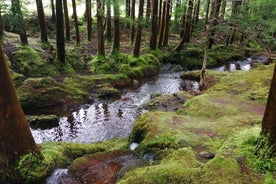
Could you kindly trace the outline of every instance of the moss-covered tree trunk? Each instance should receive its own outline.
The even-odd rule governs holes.
[[[166,1],[164,0],[163,3],[163,8],[162,12],[161,21],[159,33],[158,46],[158,48],[161,48],[163,45],[163,41],[165,29],[166,13]]]
[[[142,30],[143,13],[144,5],[144,0],[140,0],[139,5],[138,22],[137,32],[136,35],[134,48],[133,53],[134,57],[139,57],[140,53],[141,42]]]
[[[102,0],[97,0],[97,19],[98,35],[98,55],[100,55],[104,56],[105,54],[104,35],[103,20],[104,14],[103,16],[104,12],[103,6],[104,6],[101,1]]]
[[[1,44],[0,46],[0,84],[1,88],[0,93],[0,168],[4,169],[12,166],[17,163],[17,162],[22,155],[32,152],[36,153],[40,155],[40,151],[34,140],[30,130],[29,125],[26,119],[23,111],[17,97],[15,88],[12,81],[5,56]]]
[[[111,23],[112,25],[111,20],[111,5],[109,0],[106,5],[107,9],[106,7],[106,32],[105,36],[107,41],[110,43],[112,41],[112,37],[111,32],[112,34],[111,29],[112,26]]]
[[[41,41],[44,42],[48,42],[47,31],[46,27],[45,18],[44,10],[42,0],[36,0],[37,10],[39,22],[41,35],[40,34],[41,38]]]
[[[151,16],[151,30],[150,45],[150,49],[154,50],[156,49],[157,39],[156,41],[157,37],[157,24],[158,8],[158,1],[160,0],[152,0],[151,11],[152,15]]]
[[[26,32],[25,27],[23,16],[23,13],[22,13],[20,0],[12,0],[11,3],[11,9],[13,17],[12,22],[14,26],[14,31],[20,35],[21,44],[23,45],[27,45],[28,44],[28,40]]]
[[[135,22],[134,24],[135,18],[135,6],[136,0],[132,0],[131,3],[131,21],[132,21],[130,40],[131,44],[133,44],[135,36]]]
[[[76,2],[77,1],[73,0],[72,1],[73,14],[75,29],[76,43],[77,44],[81,43],[80,42],[80,36],[79,31],[78,20],[76,8]]]
[[[65,63],[65,51],[64,34],[64,29],[63,24],[64,26],[63,17],[62,0],[56,0],[56,17],[57,15],[56,24],[56,31],[57,49],[57,58],[60,62]]]
[[[119,2],[115,0],[113,0],[114,16],[114,41],[112,51],[112,53],[118,53],[120,50],[120,15]]]

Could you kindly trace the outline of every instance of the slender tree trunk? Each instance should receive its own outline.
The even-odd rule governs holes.
[[[131,34],[130,36],[131,44],[133,44],[135,36],[135,22],[134,24],[135,20],[135,6],[136,0],[132,0],[131,3],[131,19],[132,23],[131,26],[132,24],[131,29]]]
[[[56,0],[56,17],[57,15],[56,24],[56,30],[57,50],[57,58],[60,62],[65,63],[65,50],[64,35],[64,31],[63,12],[62,1],[60,0]]]
[[[157,24],[158,8],[158,1],[160,0],[151,0],[151,28],[150,46],[151,51],[156,49],[157,39]]]
[[[86,0],[86,12],[85,16],[86,14],[87,28],[87,37],[88,41],[91,41],[92,37],[92,22],[91,7],[91,0]]]
[[[63,0],[64,17],[65,33],[66,40],[69,41],[71,37],[70,35],[70,31],[69,18],[67,3],[67,0]]]
[[[135,44],[133,52],[134,57],[139,57],[140,53],[141,39],[142,34],[142,30],[143,14],[144,0],[140,0],[139,5],[138,21],[137,33],[136,35]]]
[[[196,0],[196,3],[194,4],[194,8],[192,22],[193,22],[192,25],[191,31],[190,35],[192,35],[192,33],[199,19],[199,12],[200,4],[200,0]]]
[[[157,25],[158,23],[158,28],[160,28],[161,24],[162,8],[162,0],[159,0],[159,7],[158,18],[158,22]],[[159,29],[159,31],[160,31],[160,30]]]
[[[170,12],[171,8],[171,0],[167,0],[166,7],[165,23],[164,35],[163,40],[163,46],[168,46],[169,29],[170,20],[171,16]]]
[[[125,9],[126,7],[125,12],[125,17],[128,18],[130,17],[130,0],[126,0],[125,3]]]
[[[104,39],[103,20],[103,12],[104,14],[103,7],[104,6],[101,1],[102,0],[97,0],[97,19],[98,35],[98,55],[100,55],[105,56],[105,52]]]
[[[55,9],[54,0],[51,0],[51,9],[52,13],[51,17],[51,21],[54,22],[56,21],[56,16]]]
[[[110,42],[112,41],[111,26],[112,28],[111,17],[111,5],[109,0],[107,3],[107,9],[106,18],[107,16],[106,21],[106,26],[107,26],[106,30],[106,34],[105,36],[107,41]]]
[[[186,17],[184,34],[183,35],[180,42],[174,50],[176,51],[180,51],[183,47],[185,43],[189,43],[190,41],[190,34],[192,27],[192,20],[193,4],[193,0],[189,0],[188,3],[188,8]]]
[[[72,1],[73,14],[75,29],[76,42],[77,46],[80,42],[80,35],[79,31],[78,20],[76,8],[76,2],[77,1],[73,0]]]
[[[166,1],[164,0],[163,3],[162,18],[160,30],[158,45],[158,48],[162,48],[163,44],[163,39],[165,30],[166,14]]]
[[[11,3],[11,9],[14,19],[15,17],[17,18],[13,20],[14,26],[14,31],[20,35],[21,44],[24,45],[28,45],[28,41],[26,32],[24,23],[23,14],[21,8],[20,0],[12,0]]]
[[[41,35],[40,34],[41,38],[41,41],[44,42],[48,42],[47,32],[46,27],[45,19],[44,10],[42,2],[42,0],[36,0],[37,10],[39,22]]]
[[[207,3],[205,4],[207,4],[205,16],[205,27],[208,23],[209,17],[210,3],[210,0],[207,0]]]
[[[114,42],[112,50],[112,53],[118,53],[120,50],[120,14],[119,5],[117,1],[115,0],[113,0],[114,16]]]
[[[2,19],[2,15],[1,6],[0,8],[0,42],[1,42],[4,35],[4,27]]]
[[[148,26],[148,24],[150,19],[151,11],[151,0],[147,0],[146,7],[146,22]]]
[[[203,90],[206,86],[205,82],[205,78],[206,68],[208,60],[209,45],[210,35],[210,29],[208,25],[207,24],[205,31],[206,36],[205,40],[204,49],[204,57],[201,71],[200,76],[200,89]]]
[[[0,45],[0,84],[1,88],[0,93],[0,159],[0,164],[3,169],[12,165],[16,164],[20,157],[21,156],[32,152],[40,155],[40,151],[34,140],[30,130],[29,125],[26,119],[16,94],[16,91],[11,78],[6,59],[3,52],[2,45]]]
[[[226,7],[227,3],[227,0],[222,0],[221,14],[220,16],[222,20],[224,20]]]
[[[181,0],[176,0],[176,3],[174,13],[175,13],[174,16],[174,28],[175,30],[178,26],[179,20],[180,15],[179,17],[179,13],[180,14]]]
[[[212,4],[212,9],[210,17],[211,17],[211,23],[210,21],[211,27],[211,31],[210,29],[211,33],[209,43],[209,49],[211,49],[213,44],[214,44],[215,28],[218,23],[219,9],[220,11],[221,1],[223,0],[214,0]]]
[[[183,37],[185,29],[186,18],[187,14],[187,5],[186,0],[183,4],[183,12],[181,20],[181,30],[179,35],[181,39]]]

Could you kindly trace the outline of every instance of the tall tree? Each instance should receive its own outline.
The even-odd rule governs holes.
[[[188,2],[188,6],[187,13],[185,19],[185,28],[184,33],[180,41],[180,42],[174,50],[176,51],[180,51],[183,47],[185,43],[189,43],[190,41],[190,35],[192,27],[192,20],[193,4],[193,0],[189,0]]]
[[[2,7],[0,7],[0,42],[2,40],[4,33],[4,27],[2,17]]]
[[[92,21],[91,6],[91,0],[85,0],[86,4],[86,11],[85,9],[86,14],[85,15],[87,23],[87,37],[88,41],[91,41],[92,37]]]
[[[100,55],[104,56],[105,54],[104,37],[103,18],[104,20],[104,11],[103,6],[104,6],[101,0],[97,0],[97,20],[98,36],[98,55]]]
[[[161,17],[160,30],[158,44],[158,48],[161,48],[163,45],[163,40],[165,32],[165,28],[166,16],[166,0],[164,0],[163,3],[162,18]]]
[[[51,9],[52,13],[51,18],[52,22],[55,22],[56,20],[56,16],[55,9],[54,0],[51,0]]]
[[[163,44],[161,45],[165,46],[168,46],[169,29],[170,24],[171,12],[171,0],[167,0],[166,2],[166,6],[165,21],[165,26],[164,31]]]
[[[76,42],[76,44],[79,44],[80,42],[80,36],[79,32],[78,19],[76,8],[76,2],[77,1],[73,0],[72,1],[73,15],[75,28]]]
[[[69,41],[71,37],[70,34],[70,30],[69,19],[68,8],[67,3],[68,5],[67,0],[63,0],[64,17],[64,19],[65,33],[65,37],[67,41]]]
[[[136,0],[131,0],[131,22],[132,20],[131,29],[131,34],[130,36],[131,44],[133,44],[135,35],[135,25],[134,20],[135,22],[135,6]]]
[[[13,23],[14,31],[20,35],[21,44],[23,45],[27,45],[28,43],[27,35],[26,33],[24,21],[23,17],[23,13],[22,13],[20,0],[12,0],[11,3],[11,10],[13,17]]]
[[[116,53],[119,52],[120,48],[120,15],[119,2],[117,0],[113,0],[114,16],[114,42],[113,44],[112,53]]]
[[[140,53],[141,42],[142,30],[143,15],[144,5],[144,0],[140,0],[139,5],[138,22],[137,31],[136,35],[134,48],[133,53],[134,57],[139,57]]]
[[[148,26],[148,24],[150,19],[151,11],[151,0],[147,0],[146,5],[146,22]]]
[[[151,0],[151,30],[150,45],[150,49],[154,50],[156,49],[157,39],[157,27],[158,5],[158,1],[160,0]]]
[[[0,76],[1,74],[0,83],[1,88],[0,93],[0,164],[1,168],[6,168],[16,164],[20,157],[21,156],[32,152],[40,155],[40,151],[34,140],[30,130],[29,126],[16,94],[16,91],[11,78],[6,59],[3,52],[2,45],[0,45]]]
[[[221,19],[224,20],[226,8],[227,2],[227,0],[222,0],[221,14],[220,15]]]
[[[41,41],[44,42],[48,42],[47,32],[46,27],[45,17],[43,5],[42,0],[36,0],[37,10],[39,22],[41,35],[40,34],[41,38]]]
[[[209,17],[210,5],[210,0],[207,0],[206,3],[207,8],[206,6],[205,18],[205,27],[207,25]]]
[[[112,23],[111,22],[111,4],[110,0],[108,0],[107,3],[106,7],[107,6],[106,10],[107,8],[106,17],[106,32],[105,36],[107,41],[110,42],[111,42],[112,37],[111,32]]]
[[[209,42],[209,49],[211,49],[213,44],[214,44],[214,41],[215,29],[218,23],[219,12],[221,5],[221,1],[223,0],[214,0],[212,3],[212,5],[210,17],[211,20],[210,21],[211,28],[210,29],[211,33]]]
[[[63,12],[62,1],[60,0],[56,0],[56,17],[57,15],[56,24],[56,31],[57,49],[57,58],[60,62],[65,63],[65,51],[64,34],[64,27],[63,16]]]
[[[232,1],[232,5],[231,18],[229,25],[230,29],[230,33],[227,39],[227,41],[226,45],[231,44],[232,44],[234,40],[235,30],[235,26],[236,28],[235,24],[238,12],[238,7],[241,5],[242,1],[240,0],[236,0],[238,1]]]

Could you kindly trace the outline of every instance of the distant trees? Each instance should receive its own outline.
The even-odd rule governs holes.
[[[73,16],[75,28],[76,42],[76,44],[79,44],[80,42],[80,36],[78,22],[78,18],[76,8],[76,1],[74,0],[72,0],[73,15]]]
[[[97,0],[97,21],[98,37],[98,55],[102,55],[103,56],[105,55],[104,38],[103,20],[104,14],[104,5],[101,0]]]
[[[158,30],[157,26],[158,12],[158,0],[151,0],[151,28],[150,45],[150,49],[154,50],[156,49],[157,39],[157,34]]]
[[[120,9],[119,2],[117,0],[113,0],[114,19],[114,40],[113,47],[111,52],[114,53],[115,53],[119,52],[120,48]]]
[[[134,48],[133,50],[133,54],[135,57],[139,57],[140,53],[141,41],[142,33],[142,29],[143,15],[144,7],[143,9],[144,5],[144,0],[140,0],[139,5],[138,22],[137,31],[136,35]]]

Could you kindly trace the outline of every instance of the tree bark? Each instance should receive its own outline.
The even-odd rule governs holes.
[[[211,27],[211,32],[209,43],[209,49],[211,49],[213,44],[214,44],[215,28],[218,23],[218,20],[219,12],[221,5],[221,1],[223,0],[214,0],[212,4],[211,13],[210,17],[211,17],[210,23]]]
[[[87,28],[87,37],[88,41],[91,41],[92,37],[92,22],[91,7],[91,0],[86,0],[86,12],[85,16],[86,14]]]
[[[73,0],[72,1],[73,14],[75,29],[76,42],[77,46],[80,42],[80,35],[79,31],[78,20],[76,8],[76,2],[77,1]]]
[[[111,17],[111,6],[110,1],[107,2],[107,6],[106,10],[107,8],[106,19],[106,23],[107,29],[106,27],[106,32],[105,36],[107,41],[110,42],[112,41],[111,26],[112,28]]]
[[[164,0],[163,3],[162,18],[161,24],[160,31],[159,35],[158,48],[162,48],[163,46],[163,40],[165,29],[166,13],[166,1]]]
[[[273,149],[271,151],[275,156],[276,150],[276,108],[276,66],[275,64],[274,71],[271,83],[270,88],[269,94],[265,110],[264,116],[262,122],[262,126],[261,135],[262,135],[268,138],[268,146]]]
[[[137,32],[135,40],[135,44],[133,52],[134,57],[139,57],[140,53],[141,39],[142,34],[142,30],[143,14],[144,0],[140,0],[139,5],[138,22]]]
[[[2,14],[1,7],[0,8],[0,40],[1,42],[4,35],[4,27],[2,18]]]
[[[161,24],[162,8],[162,0],[159,0],[159,7],[158,18],[158,22],[157,25],[158,23],[158,28],[160,28]],[[161,29],[157,30],[160,31],[160,30]]]
[[[168,46],[169,29],[170,20],[171,16],[170,11],[171,13],[171,0],[167,0],[166,7],[165,23],[164,35],[163,40],[163,46]]]
[[[70,31],[69,18],[67,3],[67,0],[63,0],[64,17],[65,35],[66,39],[68,41],[69,41],[71,37],[70,35]]]
[[[40,34],[41,38],[41,41],[44,42],[48,42],[47,32],[46,27],[45,17],[43,5],[42,0],[36,0],[37,10],[39,22],[41,35]]]
[[[147,0],[146,7],[146,22],[147,26],[146,24],[147,27],[150,19],[151,11],[151,0]]]
[[[62,1],[60,0],[56,0],[56,17],[57,15],[56,24],[56,31],[57,49],[57,58],[60,62],[65,63],[65,51],[64,34],[64,27],[63,16],[63,12]]]
[[[40,151],[34,140],[30,130],[29,125],[26,119],[16,94],[16,91],[11,78],[6,59],[3,52],[2,45],[0,45],[0,84],[1,88],[0,93],[0,159],[0,167],[4,168],[14,164],[19,160],[20,156],[27,154],[32,152],[40,155]]]
[[[104,38],[103,21],[103,12],[104,14],[103,6],[104,6],[101,1],[102,0],[97,0],[97,19],[98,35],[98,55],[106,56],[105,55],[105,51]]]
[[[132,24],[131,29],[131,34],[130,36],[131,44],[133,44],[135,36],[135,6],[136,0],[132,0],[131,3],[131,19],[132,23],[131,26]]]
[[[56,21],[56,16],[55,9],[54,0],[51,0],[51,9],[52,13],[51,17],[51,21],[54,22]]]
[[[151,0],[151,28],[150,46],[151,51],[152,50],[156,50],[157,38],[157,24],[158,8],[158,1],[160,0]]]
[[[205,4],[207,4],[205,16],[205,27],[208,23],[209,17],[210,3],[210,0],[207,0],[207,3]]]
[[[114,41],[112,51],[112,53],[118,53],[120,50],[120,14],[119,5],[117,1],[115,0],[113,0],[114,16]]]
[[[221,14],[220,16],[222,20],[224,20],[226,7],[227,3],[227,0],[222,0]]]
[[[11,7],[13,18],[15,18],[13,22],[14,24],[14,29],[15,33],[19,34],[20,36],[21,44],[24,45],[28,45],[28,40],[26,32],[24,23],[23,14],[21,8],[20,0],[12,0],[11,3]]]

